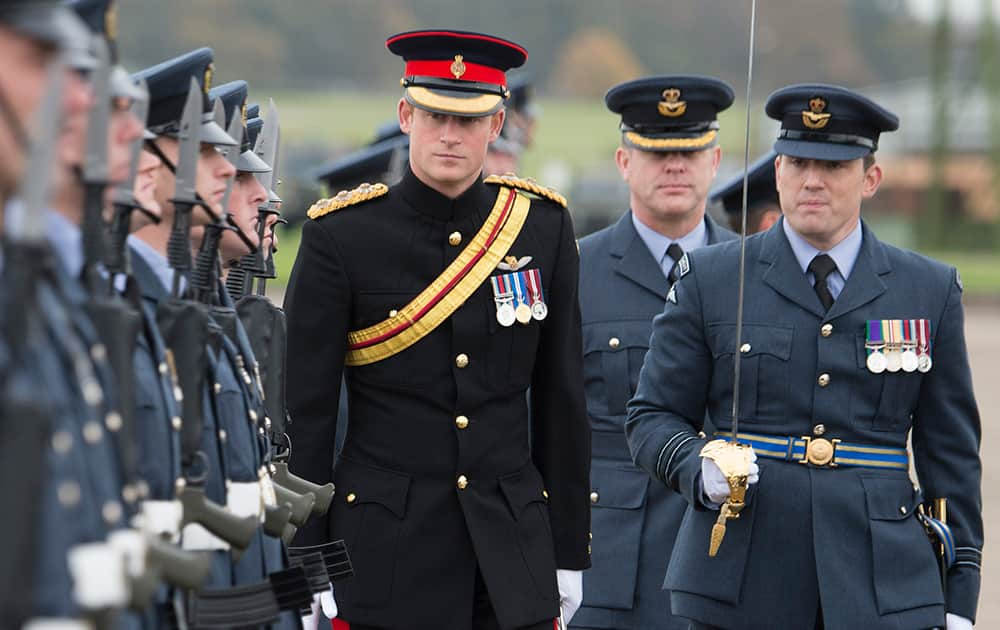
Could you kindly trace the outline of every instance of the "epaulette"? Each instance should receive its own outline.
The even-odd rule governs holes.
[[[523,178],[518,177],[511,173],[501,175],[492,175],[487,177],[484,181],[488,184],[497,184],[514,188],[531,193],[550,200],[565,208],[568,204],[566,197],[554,190],[540,185],[531,179]]]
[[[389,187],[381,183],[372,184],[364,183],[351,191],[341,191],[333,197],[321,199],[314,203],[307,212],[307,216],[311,219],[317,219],[337,210],[364,202],[388,194]]]

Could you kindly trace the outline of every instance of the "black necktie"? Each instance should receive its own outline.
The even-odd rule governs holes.
[[[814,289],[824,307],[824,309],[828,311],[834,302],[834,297],[830,291],[826,281],[829,275],[838,268],[836,264],[830,256],[826,254],[819,254],[813,258],[807,269],[814,274],[815,280]]]
[[[678,262],[684,255],[683,249],[675,242],[670,244],[665,253],[675,262],[668,275],[668,280],[670,287],[677,281],[679,273]]]

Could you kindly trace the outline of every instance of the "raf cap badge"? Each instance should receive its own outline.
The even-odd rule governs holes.
[[[810,99],[808,105],[810,110],[802,112],[802,120],[804,125],[810,129],[823,129],[828,123],[833,114],[825,112],[827,104],[826,100],[819,96],[815,96]]]
[[[667,88],[662,93],[662,100],[657,105],[659,113],[663,116],[672,118],[682,116],[686,111],[687,102],[680,100],[681,92],[680,88]]]
[[[209,63],[205,69],[203,79],[203,90],[206,95],[208,94],[211,88],[214,70],[214,63]]]

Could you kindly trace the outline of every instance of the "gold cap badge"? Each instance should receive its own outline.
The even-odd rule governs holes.
[[[214,63],[209,63],[205,70],[203,80],[203,92],[207,95],[211,89],[214,70]]]
[[[826,100],[819,96],[815,96],[808,101],[809,111],[802,111],[802,120],[804,125],[810,129],[823,129],[829,122],[832,116],[832,113],[823,113],[827,106]]]
[[[677,88],[668,88],[663,91],[661,95],[663,100],[658,103],[658,110],[661,115],[667,117],[679,117],[685,114],[687,103],[680,100],[681,90]]]
[[[248,108],[246,100],[242,104],[241,111],[241,115],[242,125],[244,128],[247,126],[248,118]]]
[[[111,41],[117,40],[117,24],[118,24],[116,7],[113,1],[108,4],[105,16],[105,30],[107,38]]]
[[[466,66],[463,60],[463,55],[455,55],[454,62],[450,65],[450,70],[456,79],[460,79],[464,75],[466,71]]]

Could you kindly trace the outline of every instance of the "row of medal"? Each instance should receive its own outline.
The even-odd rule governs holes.
[[[496,318],[499,324],[505,327],[511,326],[516,322],[526,326],[533,319],[539,321],[544,320],[548,313],[548,308],[544,300],[540,271],[536,268],[490,277],[496,308]]]
[[[868,320],[867,325],[866,349],[867,353],[866,365],[870,372],[877,374],[885,372],[930,372],[932,365],[930,350],[930,319],[910,319],[908,320]]]

